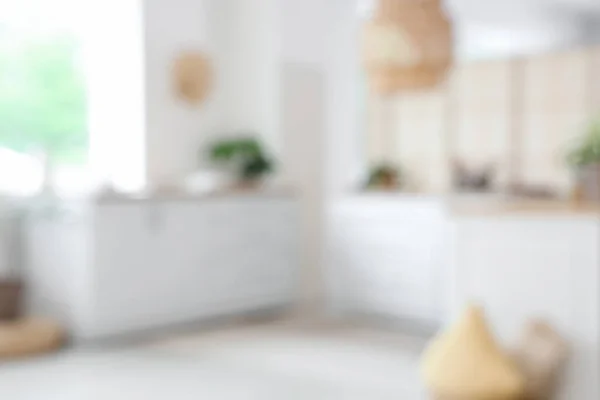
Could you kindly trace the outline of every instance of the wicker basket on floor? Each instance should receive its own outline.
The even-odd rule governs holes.
[[[59,324],[53,321],[41,319],[30,318],[9,322],[0,322],[0,360],[31,356],[42,354],[56,350],[62,347],[65,342],[66,337],[65,332]]]
[[[547,322],[539,320],[533,320],[528,323],[523,332],[514,354],[515,361],[526,378],[526,391],[525,400],[548,400],[553,398],[560,384],[562,373],[568,357],[569,350],[566,340]]]

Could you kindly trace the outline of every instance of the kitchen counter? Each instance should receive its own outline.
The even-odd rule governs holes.
[[[475,217],[480,216],[523,215],[561,215],[588,216],[600,218],[600,204],[596,203],[578,203],[566,201],[554,200],[507,200],[486,201],[478,202],[471,201],[467,202],[451,201],[449,207],[450,213],[455,216]]]
[[[346,197],[344,203],[352,202],[356,204],[378,204],[387,206],[430,203],[434,202],[444,207],[445,211],[449,217],[467,217],[513,215],[553,215],[596,216],[600,217],[600,203],[586,202],[578,202],[556,199],[534,199],[514,197],[500,194],[460,194],[438,193],[421,193],[381,191],[365,191]]]
[[[191,196],[85,200],[81,207],[61,209],[44,217],[30,219],[26,228],[27,251],[31,256],[27,264],[28,288],[27,293],[31,313],[60,321],[67,328],[75,343],[98,340],[227,316],[288,307],[297,300],[297,277],[300,263],[298,206],[296,199],[286,196],[269,196],[257,191],[250,195],[226,195],[214,201],[200,201],[208,197]]]
[[[179,202],[194,201],[200,201],[229,198],[287,198],[295,196],[295,192],[292,188],[284,187],[263,187],[255,189],[238,189],[218,190],[198,193],[175,190],[170,191],[168,190],[152,192],[145,192],[129,194],[110,193],[100,194],[94,197],[95,202],[103,204],[110,203],[112,204],[117,203],[164,202],[168,202],[175,201]]]

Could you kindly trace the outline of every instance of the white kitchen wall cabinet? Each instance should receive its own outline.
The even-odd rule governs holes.
[[[329,283],[332,305],[337,312],[346,314],[359,313],[372,313],[395,318],[426,327],[436,327],[442,320],[442,286],[445,223],[443,199],[407,195],[375,194],[367,194],[347,198],[336,203],[331,211],[329,258],[330,262]]]
[[[68,325],[75,339],[94,339],[216,317],[288,306],[295,301],[297,291],[298,241],[297,237],[298,227],[296,201],[291,198],[254,195],[195,199],[110,200],[86,205],[78,212],[31,220],[28,231],[30,290],[30,306],[33,312],[58,318]]]

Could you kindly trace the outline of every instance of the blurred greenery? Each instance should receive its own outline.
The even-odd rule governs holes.
[[[56,36],[18,41],[4,34],[0,39],[0,146],[24,152],[33,151],[43,151],[56,162],[77,163],[82,162],[85,158],[87,146],[85,85],[81,70],[77,64],[78,45],[72,36]]]
[[[401,180],[402,176],[401,169],[396,166],[386,163],[379,163],[370,168],[365,188],[368,189],[377,189],[381,188],[390,189],[399,189],[402,183]]]
[[[567,156],[567,160],[569,164],[575,167],[583,167],[590,164],[599,163],[600,161],[600,116],[589,124],[585,133],[581,136],[570,150]]]
[[[244,180],[256,180],[273,171],[274,167],[273,161],[266,156],[260,142],[252,136],[241,136],[237,138],[220,140],[211,144],[208,149],[209,157],[214,163],[231,166],[235,169],[239,179]]]

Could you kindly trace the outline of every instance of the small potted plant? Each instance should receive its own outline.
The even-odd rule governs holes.
[[[236,178],[238,187],[245,188],[254,188],[260,185],[265,177],[274,170],[273,162],[265,153],[259,141],[251,137],[239,137],[239,138],[219,140],[213,143],[209,148],[209,156],[210,160],[220,166],[226,167],[232,171]]]
[[[576,174],[578,187],[580,188],[583,199],[590,201],[600,202],[600,117],[590,124],[587,130],[583,136],[579,138],[567,155],[567,160],[569,164],[574,170]]]
[[[386,163],[382,163],[374,166],[370,169],[366,184],[365,186],[367,190],[388,190],[388,191],[401,189],[401,174],[399,169],[392,165]]]

